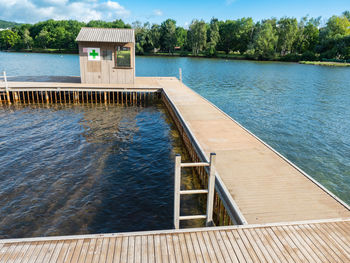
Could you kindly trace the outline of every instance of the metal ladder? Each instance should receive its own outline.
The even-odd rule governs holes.
[[[181,156],[177,154],[175,158],[175,171],[174,202],[174,225],[175,229],[179,229],[180,224],[180,220],[206,219],[206,225],[209,226],[213,224],[213,206],[214,200],[215,178],[215,164],[216,154],[211,152],[209,162],[189,163],[181,163]],[[190,190],[181,190],[181,168],[185,167],[209,167],[208,185],[208,189]],[[186,194],[207,194],[207,208],[206,215],[194,215],[180,216],[180,196]]]

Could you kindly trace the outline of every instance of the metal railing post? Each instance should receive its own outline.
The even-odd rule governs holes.
[[[208,178],[208,187],[207,206],[207,213],[206,224],[207,226],[211,226],[213,223],[213,208],[214,200],[215,180],[215,166],[216,154],[211,152],[210,157],[209,175]]]
[[[179,68],[179,79],[181,83],[182,81],[182,68]]]
[[[174,187],[174,225],[175,229],[179,229],[180,213],[180,197],[181,177],[181,157],[178,153],[175,158],[175,167],[174,182],[175,180]]]

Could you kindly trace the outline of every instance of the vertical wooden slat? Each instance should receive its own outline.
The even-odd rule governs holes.
[[[141,263],[142,261],[142,249],[141,236],[136,236],[135,239],[134,258],[134,262],[137,263]]]
[[[103,240],[102,238],[98,238],[96,241],[95,249],[93,255],[92,262],[95,263],[99,262],[99,260],[101,253]]]
[[[106,261],[104,262],[108,263],[112,263],[113,261],[115,251],[116,243],[117,238],[110,238],[108,247],[108,251],[106,259]]]
[[[123,262],[121,261],[122,247],[123,239],[122,237],[118,237],[116,240],[115,250],[114,251],[113,262],[120,263],[118,262]]]
[[[153,235],[149,235],[147,239],[147,243],[148,259],[148,263],[152,263],[156,262],[155,248],[154,245],[154,237]]]
[[[95,262],[101,262],[105,263],[107,258],[107,254],[109,253],[108,249],[109,247],[109,243],[111,238],[103,238],[103,241],[101,246],[102,246],[100,251],[100,255],[98,261]]]
[[[74,254],[72,260],[72,262],[71,263],[77,262],[76,263],[84,262],[88,251],[91,240],[87,238],[83,240],[83,244],[82,244],[78,257],[76,258]]]
[[[128,237],[126,236],[127,237],[123,237],[122,242],[121,250],[120,261],[122,263],[127,262],[128,250],[129,249],[128,242]]]

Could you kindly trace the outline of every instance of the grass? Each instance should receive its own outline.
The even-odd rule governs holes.
[[[319,61],[299,61],[300,64],[313,65],[325,66],[340,67],[350,67],[350,63],[333,62]]]

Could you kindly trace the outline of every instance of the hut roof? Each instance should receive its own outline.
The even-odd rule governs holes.
[[[133,29],[129,29],[107,28],[100,28],[82,27],[76,39],[76,41],[87,42],[97,42],[120,43],[133,43],[135,42],[134,31]]]

